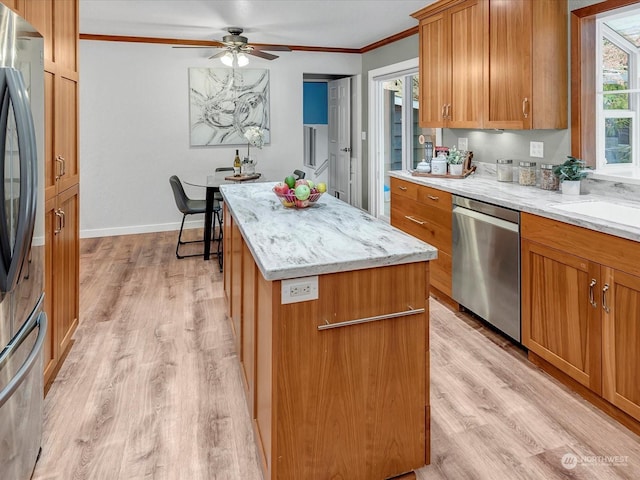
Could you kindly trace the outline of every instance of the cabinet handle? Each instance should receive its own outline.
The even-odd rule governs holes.
[[[318,325],[317,330],[324,330],[354,325],[388,319],[411,315],[420,314],[425,312],[425,308],[415,309],[408,305],[409,310],[382,315],[369,317],[334,323],[329,323],[326,319],[324,325]]]
[[[594,308],[598,306],[594,299],[594,290],[593,288],[596,284],[597,283],[595,279],[592,279],[589,286],[589,301],[590,303]]]
[[[407,191],[408,189],[408,188],[403,186],[399,186],[398,188],[403,191]]]
[[[415,217],[410,216],[406,216],[404,217],[411,221],[420,225],[424,225],[426,223],[424,222],[419,220],[414,218]]]
[[[446,112],[447,104],[443,104],[442,106],[441,113],[441,117],[444,119],[446,119]]]
[[[439,197],[438,196],[428,195],[427,196],[428,198],[434,201],[439,201]]]
[[[64,158],[59,155],[57,155],[55,161],[56,161],[57,169],[57,173],[55,179],[57,180],[61,178],[61,177],[64,173]]]
[[[54,211],[54,213],[56,217],[56,228],[54,231],[54,235],[55,235],[59,234],[63,227],[63,215],[61,209],[58,209]]]
[[[451,104],[447,104],[447,119],[449,120],[453,119],[451,117]]]
[[[603,299],[602,297],[603,303],[603,308],[607,314],[608,313],[610,312],[610,309],[608,305],[607,304],[606,297],[606,293],[609,289],[609,284],[605,284],[602,291],[603,291]]]
[[[529,111],[528,107],[529,103],[529,100],[526,96],[523,100],[522,105],[522,109],[524,118],[528,118]]]
[[[66,225],[66,215],[64,211],[65,210],[59,209],[60,214],[61,218],[61,229],[64,229]]]

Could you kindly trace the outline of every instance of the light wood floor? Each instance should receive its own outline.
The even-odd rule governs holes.
[[[82,240],[81,247],[81,318],[73,346],[45,400],[44,448],[33,479],[87,480],[146,479],[177,480],[261,480],[238,364],[224,310],[222,279],[215,260],[204,262],[201,258],[175,259],[175,232],[164,233]],[[515,479],[640,479],[640,439],[530,364],[522,351],[463,314],[456,314],[431,300],[431,348],[432,464],[417,471],[418,480]],[[574,469],[563,468],[561,460],[568,453],[579,461]],[[618,456],[618,465],[598,456]]]

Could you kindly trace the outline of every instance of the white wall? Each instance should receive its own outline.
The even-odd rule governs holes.
[[[218,166],[231,166],[236,147],[189,147],[189,118],[188,67],[223,68],[218,60],[207,60],[213,50],[203,49],[174,49],[167,45],[89,41],[80,41],[80,213],[81,237],[101,236],[178,229],[181,216],[175,206],[168,181],[169,175],[176,174],[183,179],[203,178]],[[252,57],[250,67],[270,69],[270,85],[271,143],[258,152],[258,170],[271,180],[279,180],[303,164],[303,73],[354,75],[361,72],[361,55],[306,52],[280,53],[280,58],[271,62]],[[188,195],[204,198],[204,191],[187,187]],[[192,216],[190,225],[201,226],[202,220]]]

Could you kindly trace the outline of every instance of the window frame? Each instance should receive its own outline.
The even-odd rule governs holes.
[[[595,168],[597,164],[596,157],[596,102],[587,100],[594,98],[596,91],[596,59],[593,53],[596,47],[597,38],[596,31],[596,17],[600,14],[628,6],[640,4],[640,0],[606,0],[599,3],[571,11],[570,15],[571,31],[571,152],[574,157],[582,158],[590,166]]]

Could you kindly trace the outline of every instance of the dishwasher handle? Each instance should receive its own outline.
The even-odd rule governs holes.
[[[453,216],[467,217],[469,219],[478,221],[492,225],[496,227],[511,231],[515,233],[519,233],[519,227],[518,223],[515,223],[483,213],[465,208],[458,205],[453,205]]]

